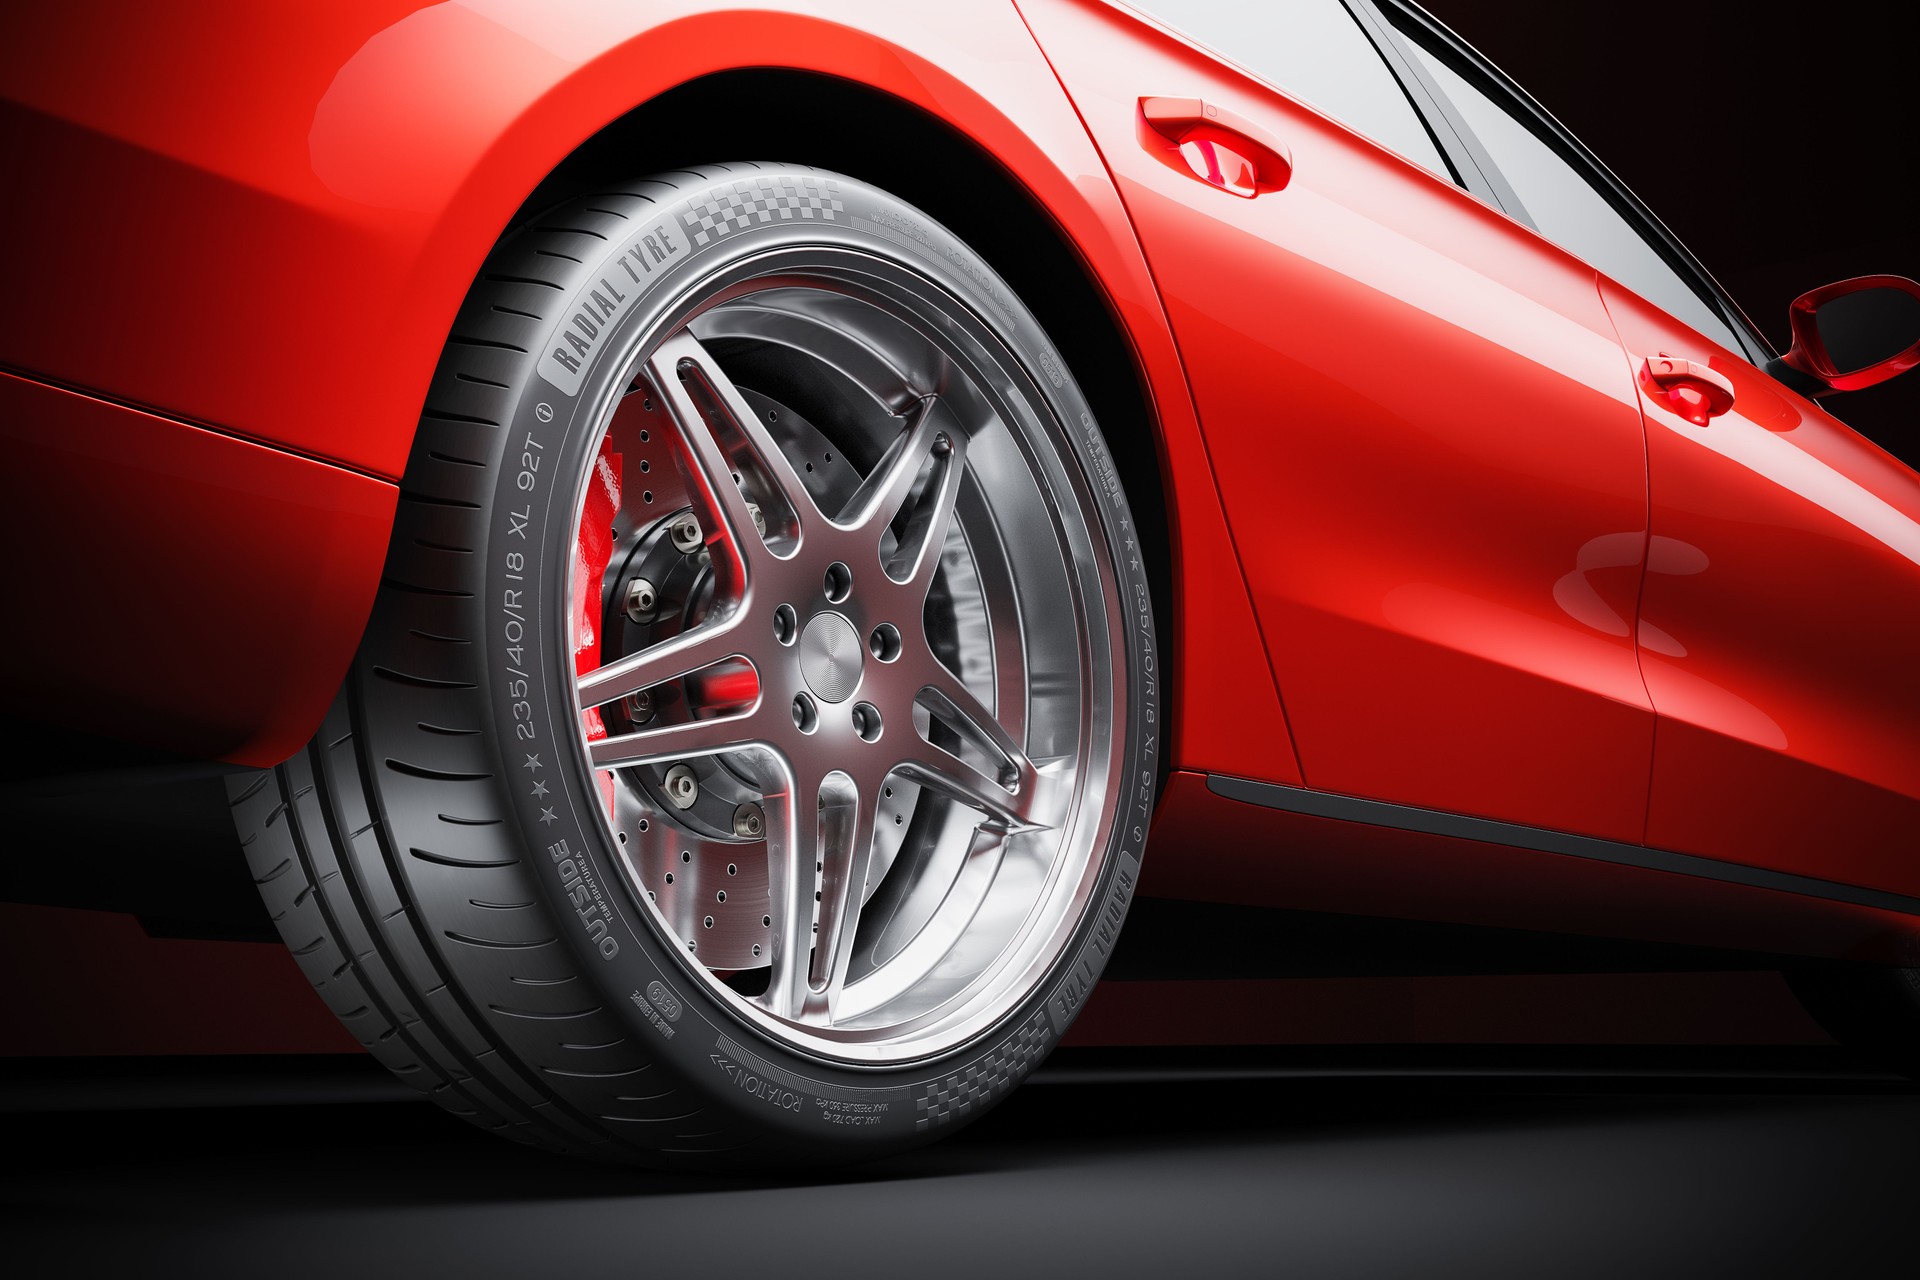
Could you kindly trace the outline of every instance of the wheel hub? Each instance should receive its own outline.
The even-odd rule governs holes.
[[[802,632],[798,647],[801,672],[811,692],[823,702],[837,704],[850,697],[860,684],[864,669],[865,651],[858,631],[848,619],[836,612],[825,611],[816,615]]]
[[[1030,451],[1012,427],[1024,403],[1004,398],[986,348],[944,348],[944,326],[922,327],[847,290],[787,282],[713,308],[648,348],[606,430],[602,452],[627,482],[597,610],[608,644],[578,671],[575,690],[590,731],[583,746],[607,798],[612,835],[629,878],[691,968],[751,1020],[833,1055],[878,1062],[958,1041],[990,1021],[1066,940],[1107,820],[1075,818],[1079,797],[1107,791],[1113,705],[1102,627],[1119,610],[1100,578],[1050,445]]]

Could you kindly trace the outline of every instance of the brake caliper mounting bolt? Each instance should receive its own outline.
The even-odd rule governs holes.
[[[698,519],[690,513],[679,515],[672,523],[669,529],[669,535],[675,548],[683,554],[691,554],[704,546],[704,535]]]
[[[744,839],[757,839],[764,835],[764,816],[760,805],[749,802],[738,805],[733,816],[733,828],[735,835]]]
[[[642,690],[627,696],[625,700],[625,709],[629,717],[636,723],[644,723],[651,720],[655,713],[654,697],[651,690]]]
[[[682,762],[670,768],[665,775],[664,786],[668,800],[677,808],[683,810],[691,808],[699,795],[699,785],[693,770]]]
[[[624,607],[626,615],[633,623],[644,624],[653,621],[659,603],[657,590],[651,581],[643,577],[636,577],[628,583],[625,594]]]

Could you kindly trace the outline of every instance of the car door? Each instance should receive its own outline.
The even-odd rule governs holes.
[[[1651,543],[1638,628],[1642,667],[1657,719],[1646,843],[1661,848],[1911,895],[1920,891],[1920,571],[1920,476],[1763,372],[1747,358],[1758,344],[1670,242],[1543,120],[1440,42],[1416,34],[1408,47],[1542,230],[1585,252],[1603,273],[1600,289],[1637,379],[1648,433]]]
[[[1641,839],[1654,723],[1631,636],[1646,544],[1645,440],[1632,382],[1589,266],[1512,223],[1455,182],[1456,164],[1485,195],[1485,181],[1435,141],[1364,29],[1338,0],[1292,0],[1270,5],[1145,3],[1218,45],[1230,64],[1135,10],[1097,0],[1020,0],[1021,9],[1102,152],[1144,246],[1180,350],[1309,787],[1620,840]]]

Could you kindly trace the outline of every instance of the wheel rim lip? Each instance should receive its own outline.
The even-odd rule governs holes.
[[[639,883],[603,806],[588,800],[627,895],[681,968],[739,1018],[798,1052],[848,1067],[892,1067],[938,1057],[978,1040],[1030,1001],[1077,950],[1076,941],[1092,923],[1089,907],[1106,870],[1127,733],[1125,639],[1117,577],[1090,479],[1041,375],[1019,359],[991,322],[925,265],[878,256],[861,247],[806,241],[759,250],[716,265],[650,309],[626,339],[621,376],[606,383],[586,419],[592,423],[585,458],[593,459],[628,388],[636,384],[653,350],[700,318],[754,294],[781,287],[816,288],[883,305],[894,321],[910,325],[973,378],[1007,420],[1023,424],[1009,433],[1015,448],[1036,468],[1034,481],[1053,507],[1064,571],[1078,600],[1076,636],[1084,698],[1093,702],[1077,737],[1075,792],[1040,894],[1002,952],[949,999],[900,1024],[853,1034],[778,1017],[720,981],[682,947],[683,940]],[[585,785],[579,795],[593,797],[595,768],[586,755],[576,676],[569,662],[564,669],[566,731]],[[591,465],[581,468],[562,551],[572,555]],[[563,635],[572,623],[571,584],[557,613]],[[839,703],[842,711],[860,698],[857,684]],[[1070,526],[1060,508],[1075,511],[1080,524]],[[1054,474],[1043,481],[1037,473],[1050,461]],[[801,614],[801,630],[822,613]]]

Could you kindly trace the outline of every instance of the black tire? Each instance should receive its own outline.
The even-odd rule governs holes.
[[[435,374],[404,478],[389,560],[361,651],[325,723],[307,749],[272,771],[238,776],[230,786],[237,831],[278,930],[334,1013],[389,1069],[448,1109],[489,1130],[541,1147],[617,1160],[727,1170],[838,1162],[902,1150],[972,1121],[1012,1089],[1055,1045],[1102,969],[1130,899],[1159,778],[1159,677],[1145,568],[1127,552],[1132,517],[1091,412],[1038,323],[985,262],[931,219],[857,180],[799,167],[744,164],[680,171],[567,202],[498,245],[463,306]],[[1126,696],[1111,826],[1090,895],[1059,958],[1005,1016],[948,1053],[903,1065],[858,1065],[800,1051],[744,1018],[697,979],[618,869],[608,832],[590,811],[591,773],[561,757],[553,620],[570,512],[557,476],[579,474],[592,407],[653,305],[794,230],[801,206],[814,208],[805,235],[886,258],[935,282],[1028,368],[1098,505],[1097,532],[1127,616],[1112,619]],[[575,301],[649,234],[668,245],[667,258],[583,360],[573,396],[538,376]],[[586,930],[556,869],[564,849],[576,891],[584,875],[611,929]],[[762,214],[699,230],[697,207],[743,196]],[[551,798],[525,794],[530,775],[554,779]]]

